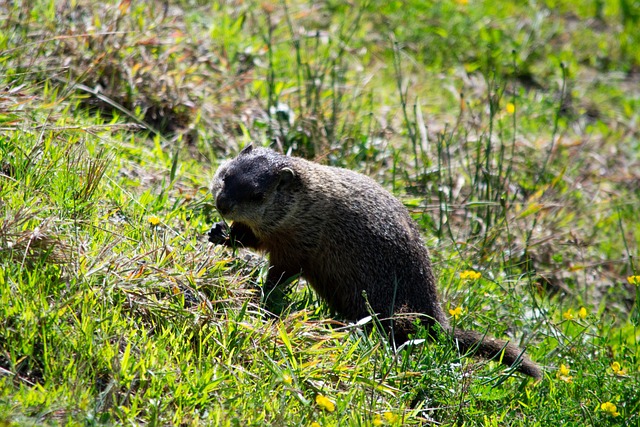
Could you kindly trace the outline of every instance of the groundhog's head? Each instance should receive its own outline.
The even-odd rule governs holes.
[[[242,222],[250,226],[258,228],[275,225],[286,213],[287,195],[296,187],[297,177],[287,157],[279,154],[271,150],[260,148],[255,149],[250,145],[241,151],[237,157],[224,163],[218,168],[211,185],[211,191],[215,198],[216,208],[225,219]]]

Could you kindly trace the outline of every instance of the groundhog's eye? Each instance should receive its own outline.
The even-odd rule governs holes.
[[[265,197],[265,192],[255,187],[252,183],[244,182],[234,182],[235,185],[229,186],[229,191],[234,194],[238,201],[246,203],[260,203],[264,201]]]
[[[252,192],[249,196],[249,200],[252,202],[260,202],[264,201],[265,197],[265,193],[263,192]]]

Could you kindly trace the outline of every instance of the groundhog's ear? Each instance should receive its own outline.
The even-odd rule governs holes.
[[[240,155],[245,155],[251,153],[253,149],[253,145],[251,142],[250,144],[244,147],[239,154]]]
[[[286,167],[285,167],[280,170],[280,180],[278,184],[278,188],[281,189],[286,188],[291,185],[295,178],[295,173],[292,168]]]

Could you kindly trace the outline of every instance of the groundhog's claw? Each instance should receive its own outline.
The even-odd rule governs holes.
[[[229,227],[224,221],[220,221],[222,222],[215,223],[212,227],[208,233],[208,241],[215,244],[224,244],[228,240],[229,236]]]

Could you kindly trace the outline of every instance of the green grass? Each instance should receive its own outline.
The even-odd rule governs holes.
[[[281,3],[276,6],[251,1],[211,5],[206,2],[105,2],[36,0],[28,4],[0,5],[0,273],[0,425],[314,425],[577,426],[640,425],[640,308],[640,289],[626,278],[640,275],[640,176],[639,9],[633,1],[531,2],[448,1]],[[462,307],[458,325],[516,341],[546,370],[540,383],[506,373],[498,364],[462,357],[447,340],[414,346],[397,353],[375,332],[367,336],[355,326],[345,328],[303,282],[291,294],[291,305],[276,319],[259,302],[266,260],[257,254],[209,246],[204,235],[218,217],[206,187],[218,164],[251,140],[370,175],[403,200],[422,229],[433,258],[445,310]],[[461,271],[481,272],[479,280],[461,279]],[[616,405],[617,416],[602,409],[607,401]]]

